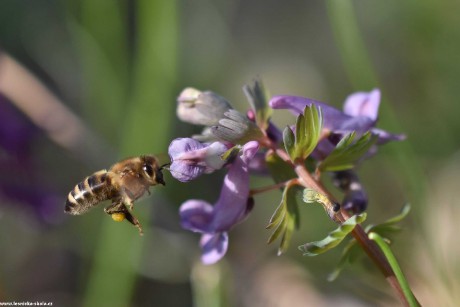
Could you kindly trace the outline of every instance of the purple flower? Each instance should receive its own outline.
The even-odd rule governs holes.
[[[216,142],[209,144],[204,144],[192,138],[179,138],[172,141],[169,147],[168,152],[172,162],[170,170],[173,177],[182,182],[186,182],[194,179],[204,173],[210,173],[218,169],[222,168],[226,161],[225,161],[220,157],[229,149],[224,143]]]
[[[353,131],[360,135],[368,131],[378,136],[377,144],[383,144],[392,140],[401,140],[405,139],[405,135],[397,135],[375,128],[378,116],[378,110],[380,102],[380,92],[377,88],[369,92],[359,92],[349,95],[344,104],[344,110],[343,112],[333,107],[321,102],[307,98],[295,96],[274,96],[269,103],[272,108],[277,109],[287,109],[296,115],[301,114],[306,106],[316,105],[321,108],[323,119],[323,128],[330,132],[329,137],[321,141],[318,146],[313,155],[317,159],[321,159],[328,155],[338,142],[344,135]],[[370,152],[376,152],[374,147]]]
[[[244,145],[240,155],[237,156],[226,174],[219,198],[213,206],[203,200],[189,200],[182,204],[180,208],[181,224],[183,228],[196,232],[202,233],[202,237],[200,243],[202,250],[202,262],[206,264],[211,264],[220,260],[226,253],[228,246],[228,236],[227,232],[236,224],[240,222],[247,216],[251,203],[249,195],[249,173],[248,164],[257,152],[259,148],[259,143],[252,141]]]
[[[7,154],[18,157],[18,159],[23,160],[30,156],[32,143],[38,134],[38,129],[21,113],[2,95],[0,93],[0,146]]]
[[[36,167],[33,152],[34,142],[40,131],[18,110],[16,109],[10,101],[0,94],[0,202],[2,205],[10,203],[24,206],[35,213],[40,220],[51,223],[56,222],[57,218],[60,214],[60,198],[56,192],[45,184],[46,181]]]
[[[346,210],[351,211],[355,214],[360,213],[366,210],[368,202],[368,197],[360,181],[358,175],[354,171],[350,170],[340,171],[332,173],[334,185],[344,192],[344,197],[342,203],[343,208]]]
[[[352,94],[348,96],[344,103],[344,113],[350,116],[354,116],[355,117],[360,116],[364,116],[369,118],[374,121],[376,121],[378,116],[378,110],[380,103],[380,99],[381,95],[379,89],[375,89],[368,93],[366,92],[359,92]]]

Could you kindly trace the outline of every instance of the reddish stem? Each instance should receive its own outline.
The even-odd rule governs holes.
[[[368,238],[368,236],[362,227],[358,223],[352,232],[352,235],[361,246],[366,253],[379,268],[391,286],[395,291],[400,300],[405,306],[409,306],[409,303],[404,295],[403,291],[391,267],[383,253],[377,245],[373,241]],[[287,163],[293,166],[296,173],[299,177],[300,183],[306,187],[313,189],[322,194],[328,197],[331,202],[337,203],[337,201],[333,195],[322,185],[320,181],[315,180],[302,163],[293,164],[285,151],[281,149],[274,149],[277,155]],[[349,215],[345,210],[341,210],[335,215],[334,222],[341,224],[351,217]]]
[[[256,195],[257,194],[262,193],[273,190],[282,188],[290,184],[298,184],[299,180],[295,178],[295,179],[288,180],[288,181],[263,187],[251,189],[250,192],[250,196]]]

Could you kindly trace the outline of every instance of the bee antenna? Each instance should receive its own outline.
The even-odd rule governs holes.
[[[164,165],[160,166],[160,170],[165,169],[169,170],[169,165],[170,167],[171,163],[165,163],[167,164],[162,164]]]

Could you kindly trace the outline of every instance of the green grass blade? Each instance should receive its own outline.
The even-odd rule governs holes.
[[[372,232],[368,235],[370,239],[375,241],[382,251],[387,259],[402,289],[404,295],[407,301],[411,307],[421,306],[420,305],[417,300],[413,294],[407,281],[395,257],[390,248],[383,238],[376,233]]]
[[[129,92],[131,97],[126,100],[126,107],[123,111],[123,121],[119,121],[112,127],[117,131],[121,131],[120,150],[122,156],[135,156],[147,153],[159,153],[166,152],[169,136],[168,131],[170,119],[174,114],[175,100],[174,86],[176,74],[177,13],[175,1],[160,2],[156,1],[141,0],[136,2],[137,39],[138,45],[134,48],[137,52],[134,58],[133,83]],[[104,216],[94,257],[93,269],[90,273],[83,302],[83,306],[130,306],[137,276],[137,268],[141,261],[142,250],[145,237],[140,238],[138,232],[127,225],[113,222],[110,217]],[[141,209],[144,215],[140,217],[145,229],[148,224],[146,211],[152,207],[146,206]],[[101,21],[106,16],[100,15]]]

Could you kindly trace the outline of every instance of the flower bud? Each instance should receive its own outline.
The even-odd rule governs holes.
[[[235,144],[244,144],[248,142],[253,140],[257,140],[263,137],[263,133],[257,125],[248,118],[242,114],[235,110],[232,109],[225,112],[225,117],[218,121],[218,125],[212,127],[212,133],[218,138],[225,141]]]
[[[213,92],[207,91],[203,92],[193,88],[185,88],[178,97],[177,115],[182,121],[197,125],[211,126],[217,124],[220,119],[224,117],[225,112],[232,108],[229,102],[222,97]]]

